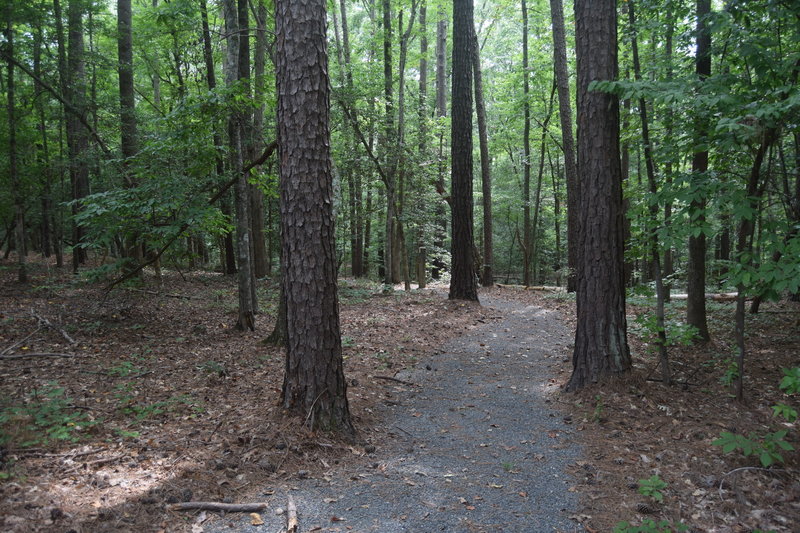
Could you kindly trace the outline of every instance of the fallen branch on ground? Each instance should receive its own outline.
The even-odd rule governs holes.
[[[29,339],[35,335],[41,328],[41,324],[36,330],[19,341],[16,342],[5,349],[0,353],[0,357],[5,355],[24,343]]]
[[[77,357],[77,354],[57,353],[28,353],[24,354],[14,354],[1,356],[0,360],[5,360],[30,358],[41,357]]]
[[[396,378],[388,376],[374,376],[375,379],[379,379],[384,380],[396,382],[406,385],[413,386],[418,386],[414,383],[406,381]]]
[[[202,300],[202,298],[194,296],[178,294],[165,293],[157,291],[141,289],[131,288],[126,288],[126,290],[144,293],[159,296],[175,298],[182,299],[187,299]]]
[[[297,509],[294,501],[290,496],[288,500],[287,509],[287,529],[286,533],[297,533],[299,530],[299,522],[297,516]]]
[[[61,475],[64,476],[74,472],[82,468],[90,466],[96,466],[117,461],[126,457],[126,454],[122,454],[108,458],[103,458],[96,460],[80,464],[62,473]]]
[[[52,324],[49,320],[43,317],[36,313],[34,309],[31,309],[31,315],[37,319],[41,323],[52,329],[59,332],[70,344],[75,344],[76,342],[65,330]]]
[[[172,504],[167,507],[168,510],[202,510],[232,512],[253,512],[262,511],[267,508],[268,503],[257,503],[235,504],[216,502],[200,502],[184,502]]]

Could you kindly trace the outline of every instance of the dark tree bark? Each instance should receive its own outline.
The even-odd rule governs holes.
[[[473,179],[472,156],[472,49],[474,28],[472,0],[454,0],[453,9],[453,68],[451,148],[452,171],[451,196],[452,257],[451,278],[449,298],[477,301],[477,276],[474,270],[473,251],[473,196],[472,183]]]
[[[385,113],[384,122],[384,146],[385,150],[384,167],[385,171],[384,182],[386,189],[386,213],[384,243],[384,283],[388,285],[393,284],[399,273],[393,271],[394,262],[393,257],[394,252],[396,187],[395,180],[396,158],[395,145],[393,138],[395,134],[394,127],[394,115],[392,69],[392,39],[391,6],[390,0],[382,0],[383,18],[384,98]]]
[[[481,172],[483,216],[483,266],[481,276],[481,284],[485,287],[490,287],[494,284],[493,263],[493,234],[491,176],[491,160],[489,154],[486,108],[484,99],[479,45],[476,32],[473,27],[472,42],[473,51],[472,60],[472,65],[474,80],[476,113],[478,125]]]
[[[531,130],[529,92],[530,94],[529,73],[528,42],[528,16],[526,0],[521,0],[521,5],[523,25],[522,47],[523,61],[522,67],[523,75],[523,118],[524,122],[523,137],[523,237],[522,245],[523,251],[523,283],[526,287],[530,285],[532,240],[531,233],[531,206],[530,197],[531,165],[530,128]]]
[[[702,232],[696,236],[690,236],[688,248],[689,255],[687,277],[687,323],[697,328],[699,338],[704,341],[710,340],[707,322],[705,293],[706,271],[706,236]],[[701,82],[711,74],[711,34],[706,20],[710,12],[711,0],[697,0],[696,9],[697,24],[696,35],[696,74]],[[696,175],[701,175],[708,171],[709,154],[707,148],[695,151],[692,160],[692,172]],[[705,198],[696,198],[691,201],[690,210],[696,225],[701,226],[705,223]],[[695,143],[699,145],[705,142],[707,134],[707,126],[702,118],[697,118],[695,125]],[[702,182],[703,178],[696,176],[694,180]]]
[[[287,305],[288,342],[282,400],[284,407],[304,418],[310,426],[351,435],[355,432],[350,417],[342,360],[336,277],[336,263],[334,243],[333,189],[330,153],[328,61],[326,39],[326,4],[324,0],[277,0],[276,7],[278,123],[281,185],[281,222],[283,242],[283,282]]]
[[[7,117],[9,129],[8,147],[9,173],[14,204],[15,228],[15,246],[18,258],[17,265],[17,275],[19,283],[28,283],[28,277],[26,259],[24,203],[17,167],[16,116],[14,65],[12,61],[14,53],[13,16],[13,4],[6,4],[6,17],[7,25],[5,30],[6,44],[6,53],[9,59],[7,63]]]
[[[67,50],[68,54],[65,84],[64,88],[67,100],[78,112],[67,114],[67,139],[70,163],[70,176],[73,200],[77,200],[72,207],[73,215],[77,215],[82,209],[81,200],[89,194],[89,168],[86,156],[89,145],[88,133],[83,125],[86,121],[86,76],[85,71],[83,25],[84,3],[80,0],[69,0],[67,18],[68,45]],[[79,265],[84,264],[86,260],[86,251],[82,246],[86,230],[78,224],[73,222],[73,271],[77,272]],[[60,5],[57,10],[60,15]]]
[[[119,79],[120,107],[121,141],[121,149],[123,158],[128,159],[137,154],[137,126],[135,112],[135,106],[133,66],[132,29],[132,21],[131,0],[118,0],[117,5],[118,53],[119,63],[118,67]]]
[[[577,182],[577,172],[575,158],[575,149],[572,128],[572,118],[569,87],[563,7],[561,0],[550,0],[551,14],[553,30],[555,75],[559,101],[559,110],[562,138],[562,144],[565,163],[565,171],[567,195],[567,259],[568,269],[567,288],[568,292],[574,292],[576,287],[576,279],[575,275],[577,252],[578,228],[578,198],[579,188]]]
[[[578,87],[578,176],[581,183],[577,291],[577,323],[573,361],[573,373],[565,389],[572,391],[629,370],[631,362],[627,339],[623,274],[623,219],[621,177],[619,154],[619,102],[615,95],[589,90],[589,84],[596,80],[613,80],[617,78],[616,6],[614,0],[591,1],[576,0],[575,4]]]

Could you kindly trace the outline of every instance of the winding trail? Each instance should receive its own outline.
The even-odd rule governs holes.
[[[555,312],[516,301],[503,300],[497,293],[481,294],[482,304],[503,317],[449,342],[438,354],[418,365],[417,370],[401,372],[395,377],[418,385],[414,387],[403,386],[400,404],[382,406],[380,416],[391,438],[377,447],[370,464],[339,469],[331,479],[300,479],[274,492],[272,509],[261,514],[266,523],[259,531],[276,532],[285,526],[285,517],[275,515],[274,508],[285,507],[290,494],[297,506],[301,531],[403,532],[530,532],[577,531],[579,526],[568,518],[578,506],[578,495],[569,491],[570,478],[564,469],[578,458],[580,451],[573,429],[552,406],[549,395],[557,389],[550,368],[566,356],[571,337]],[[242,525],[233,529],[217,521],[208,531],[254,531],[247,517],[239,521],[228,516],[223,522],[235,520]]]

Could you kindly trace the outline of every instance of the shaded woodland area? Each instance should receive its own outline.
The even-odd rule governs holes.
[[[613,446],[612,433],[658,435],[629,407],[640,399],[658,412],[684,412],[714,396],[715,426],[680,432],[680,438],[722,457],[733,467],[765,469],[737,501],[749,510],[766,502],[753,485],[796,495],[796,471],[800,268],[800,6],[796,0],[737,2],[686,1],[488,0],[310,0],[308,5],[280,0],[2,0],[0,163],[0,276],[3,280],[0,337],[4,397],[0,405],[0,482],[23,483],[25,458],[42,458],[88,438],[125,447],[167,438],[145,420],[181,420],[191,447],[192,422],[217,401],[269,407],[290,448],[308,451],[319,436],[333,434],[365,454],[376,386],[488,314],[472,303],[496,292],[558,308],[576,332],[563,384],[563,410],[583,419],[592,444]],[[623,475],[631,450],[603,459],[648,502],[670,529],[693,518],[662,507],[664,472]],[[218,470],[232,473],[248,461],[280,479],[284,459],[256,454]],[[763,523],[796,530],[798,510],[788,504]],[[207,352],[237,345],[243,362]],[[268,388],[259,392],[254,368],[272,372]],[[214,386],[233,390],[246,383],[236,400],[218,398]],[[183,385],[160,394],[162,370]],[[381,342],[369,338],[376,323],[387,329]],[[300,452],[289,463],[302,469],[310,454]],[[219,428],[204,428],[203,443],[210,444]],[[701,528],[718,519],[697,511]],[[603,516],[605,527],[629,516]],[[675,489],[673,504],[689,498]],[[620,491],[608,485],[602,499]]]

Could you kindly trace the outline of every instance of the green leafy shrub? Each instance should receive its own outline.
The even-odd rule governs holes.
[[[788,432],[787,430],[780,430],[772,433],[767,433],[761,436],[751,433],[747,437],[729,432],[722,432],[719,438],[712,442],[713,445],[722,447],[723,453],[729,453],[739,449],[745,457],[757,455],[763,467],[768,467],[776,463],[783,463],[784,459],[779,450],[790,451],[794,450],[793,446],[784,440]]]
[[[0,427],[4,430],[0,434],[0,444],[5,445],[13,441],[15,446],[26,447],[49,444],[59,441],[77,442],[80,438],[79,433],[98,423],[86,413],[78,410],[73,406],[72,399],[66,396],[65,389],[54,382],[50,382],[45,388],[33,391],[27,398],[26,404],[6,406],[0,410]]]
[[[640,494],[650,497],[659,503],[663,501],[663,494],[661,491],[669,485],[661,479],[658,475],[654,475],[647,479],[640,479],[638,482],[638,490]]]

